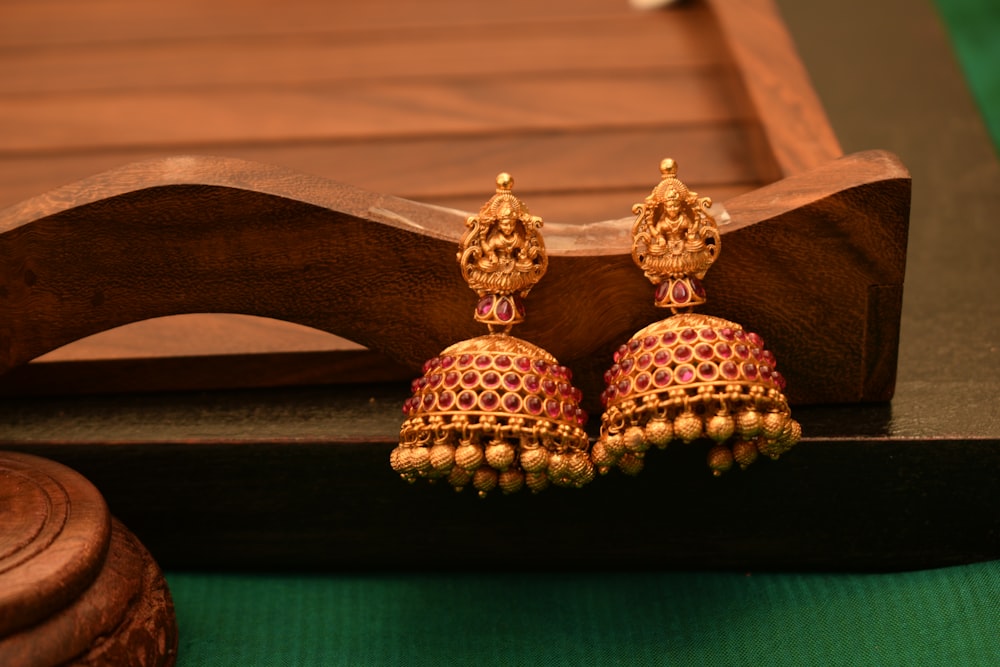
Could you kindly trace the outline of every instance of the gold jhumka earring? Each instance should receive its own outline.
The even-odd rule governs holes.
[[[707,197],[700,197],[677,179],[677,164],[669,157],[660,164],[662,179],[645,201],[634,205],[632,259],[655,286],[655,306],[672,309],[673,316],[644,327],[616,351],[613,364],[604,376],[606,387],[601,397],[604,408],[600,435],[591,452],[594,465],[603,473],[616,466],[630,475],[642,470],[644,453],[652,446],[664,448],[673,441],[689,443],[703,438],[712,443],[707,455],[708,466],[717,477],[737,465],[745,469],[761,454],[775,459],[795,445],[801,437],[801,427],[792,417],[784,392],[785,380],[775,368],[776,360],[759,335],[745,331],[741,325],[717,317],[689,312],[707,300],[701,280],[719,255],[722,240]]]
[[[527,487],[536,493],[550,485],[580,487],[593,479],[596,473],[589,456],[589,441],[584,429],[588,415],[580,408],[581,392],[571,384],[572,374],[544,349],[509,334],[512,326],[525,318],[524,298],[547,270],[548,260],[540,230],[543,219],[530,215],[523,203],[512,194],[513,179],[503,172],[496,179],[497,190],[476,215],[468,217],[457,257],[465,280],[480,297],[473,318],[489,327],[489,334],[456,343],[425,363],[422,376],[413,382],[412,395],[403,406],[405,420],[401,428],[399,445],[391,452],[391,467],[407,481],[445,479],[458,490],[470,484],[483,496],[498,486],[506,494]]]

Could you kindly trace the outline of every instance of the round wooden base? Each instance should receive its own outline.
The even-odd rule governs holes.
[[[111,517],[100,493],[81,475],[55,462],[23,454],[0,451],[0,579],[0,665],[41,667],[50,665],[168,667],[176,661],[177,632],[173,606],[165,580],[153,558],[125,526]]]

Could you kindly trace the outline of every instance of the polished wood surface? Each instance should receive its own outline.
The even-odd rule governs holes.
[[[455,212],[364,191],[264,165],[229,159],[180,157],[142,163],[112,171],[12,207],[0,216],[0,279],[7,289],[0,314],[9,324],[0,333],[0,370],[8,370],[67,343],[123,324],[177,313],[234,312],[299,323],[356,341],[417,372],[423,362],[457,340],[482,333],[471,317],[476,295],[461,282],[453,259],[464,217]],[[749,322],[770,344],[790,385],[788,396],[793,403],[826,403],[886,400],[892,396],[908,220],[909,178],[905,168],[890,154],[871,152],[843,158],[729,201],[724,253],[706,281],[713,311],[738,322]],[[633,265],[630,243],[631,218],[607,223],[547,226],[546,241],[551,256],[548,274],[529,299],[530,318],[515,333],[540,345],[571,367],[594,409],[613,350],[643,325],[663,317],[652,304],[652,286]],[[7,384],[16,392],[17,375]],[[592,326],[598,317],[608,325]]]
[[[501,12],[488,3],[441,0],[415,7],[400,2],[341,3],[334,7],[306,1],[282,4],[280,16],[269,3],[179,2],[157,7],[114,0],[82,3],[47,1],[7,3],[0,13],[0,154],[0,207],[13,205],[79,179],[136,161],[183,154],[222,155],[277,165],[377,192],[452,208],[477,211],[498,170],[514,172],[520,195],[549,223],[585,223],[625,217],[656,181],[656,164],[668,153],[680,162],[686,182],[719,202],[824,164],[842,154],[772,2],[687,2],[663,11],[637,12],[623,0],[505,4]],[[227,387],[278,384],[303,376],[298,354],[357,347],[339,338],[279,322],[239,319],[226,314],[198,314],[112,331],[49,354],[44,361],[139,360],[148,388],[207,387],[192,364],[151,363],[147,360],[208,356]],[[127,389],[113,363],[107,368],[47,367],[25,379],[33,391],[65,391],[75,384],[106,391]],[[273,354],[251,379],[219,355]],[[313,366],[312,381],[339,381],[338,367]]]
[[[133,667],[170,667],[176,659],[177,630],[170,593],[156,562],[124,525],[112,518],[99,491],[82,476],[53,461],[11,452],[0,452],[0,550],[0,664],[12,667],[84,666],[113,664]]]
[[[477,499],[442,487],[405,485],[387,467],[407,387],[400,383],[267,390],[4,399],[2,446],[44,453],[84,471],[104,492],[111,505],[164,563],[179,567],[260,568],[455,568],[552,568],[567,563],[596,568],[669,567],[763,569],[895,569],[938,566],[1000,557],[1000,521],[995,481],[1000,464],[1000,414],[996,333],[1000,301],[990,297],[989,286],[1000,284],[1000,240],[994,214],[1000,206],[1000,167],[930,3],[905,0],[805,3],[783,0],[780,6],[840,142],[849,154],[878,147],[899,155],[914,179],[896,390],[892,402],[795,407],[806,434],[803,443],[777,463],[763,462],[718,480],[705,475],[703,451],[679,448],[653,453],[641,477],[603,477],[583,491]],[[119,160],[66,181],[129,161]]]

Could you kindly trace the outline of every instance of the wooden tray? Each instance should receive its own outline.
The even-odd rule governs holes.
[[[13,149],[0,158],[0,193],[13,206],[0,213],[0,251],[9,327],[0,331],[5,394],[3,447],[40,452],[84,471],[166,566],[270,567],[516,565],[530,544],[541,568],[567,559],[580,565],[892,567],[964,560],[989,552],[981,533],[967,527],[996,520],[973,512],[951,521],[929,495],[919,496],[911,511],[926,518],[887,534],[882,528],[912,478],[898,472],[927,451],[869,440],[892,418],[885,401],[893,395],[910,191],[909,176],[897,158],[880,150],[843,157],[772,3],[690,2],[660,13],[637,14],[620,2],[583,2],[506,4],[503,13],[469,2],[355,8],[349,17],[291,3],[275,16],[264,4],[242,3],[218,23],[193,20],[201,3],[175,3],[150,20],[124,3],[108,5],[130,38],[107,32],[81,46],[66,35],[91,34],[67,17],[64,29],[26,4],[13,15],[8,40],[54,41],[64,60],[49,79],[43,53],[30,51],[34,75],[13,76],[20,102],[1,110]],[[724,203],[731,217],[725,251],[710,276],[710,311],[755,327],[774,345],[807,436],[796,456],[720,485],[703,475],[703,452],[676,450],[659,458],[635,481],[613,476],[585,491],[487,500],[402,484],[387,466],[412,365],[471,332],[461,282],[441,279],[409,301],[403,298],[419,269],[445,277],[464,210],[478,208],[500,168],[515,173],[518,192],[546,222],[553,257],[549,275],[531,295],[529,320],[519,332],[573,365],[590,397],[614,346],[655,317],[649,286],[624,255],[628,208],[647,194],[666,154],[676,158],[693,188]],[[340,292],[345,273],[371,269],[371,235],[399,242],[412,261],[392,276],[392,289]],[[578,281],[580,262],[622,276],[613,302],[622,315],[595,328]],[[285,319],[345,335],[375,351],[344,350],[344,340],[277,322],[189,314],[109,331],[24,363],[66,342],[134,320],[206,310],[226,310]],[[212,248],[191,231],[270,253],[219,254],[214,262],[154,262],[166,233],[183,247]],[[211,280],[214,269],[262,259],[235,289]],[[32,399],[27,395],[180,389],[185,393]],[[843,499],[840,494],[844,470],[863,471],[865,492]],[[346,272],[330,269],[331,251],[343,237],[354,245]],[[204,393],[196,390],[296,384],[325,387]],[[803,404],[859,402],[865,407],[802,410]],[[974,450],[960,465],[978,467],[994,454]],[[102,289],[100,275],[117,275],[125,293]],[[829,521],[839,511],[864,518],[859,526]],[[102,272],[87,272],[82,258],[102,257]],[[232,158],[164,157],[181,153],[222,153]],[[75,18],[111,30],[98,14]],[[114,91],[94,72],[113,70]],[[58,183],[113,169],[61,189]],[[301,309],[291,294],[310,295]],[[189,39],[173,43],[179,25]]]
[[[639,12],[616,0],[515,5],[498,14],[474,3],[443,2],[376,12],[355,8],[323,13],[308,4],[290,5],[280,18],[264,5],[214,3],[226,21],[199,21],[199,3],[177,3],[160,15],[122,3],[101,6],[116,17],[114,29],[99,11],[53,17],[27,4],[9,12],[7,45],[48,44],[46,48],[25,49],[7,77],[0,138],[0,204],[27,200],[4,213],[2,227],[7,244],[18,227],[42,230],[59,210],[98,224],[103,232],[73,222],[74,243],[101,243],[102,251],[79,246],[73,262],[86,271],[91,256],[115,253],[113,223],[76,207],[135,191],[146,216],[176,208],[200,213],[188,222],[231,236],[238,220],[191,198],[190,191],[137,193],[141,189],[187,184],[247,188],[337,210],[342,200],[358,196],[298,175],[313,174],[374,191],[446,207],[477,210],[501,168],[516,174],[518,192],[549,224],[549,240],[569,254],[622,255],[630,205],[644,197],[657,179],[656,165],[668,153],[681,162],[681,175],[698,191],[723,202],[794,175],[803,179],[733,204],[737,228],[782,215],[807,243],[831,227],[846,238],[839,248],[783,249],[810,270],[816,262],[832,267],[828,295],[843,289],[843,338],[860,347],[826,361],[853,367],[836,378],[826,372],[818,392],[798,380],[796,402],[886,400],[892,393],[908,210],[908,173],[888,155],[830,168],[840,149],[772,3],[683,3],[666,11]],[[2,383],[7,394],[239,387],[340,381],[361,365],[367,379],[405,379],[425,357],[469,331],[458,316],[437,323],[438,333],[402,351],[348,326],[337,332],[335,305],[319,302],[304,316],[274,305],[255,307],[236,302],[165,304],[109,318],[103,311],[117,306],[106,286],[93,283],[76,312],[56,316],[92,325],[45,337],[41,325],[12,309],[22,326],[0,341],[0,370],[49,352]],[[808,318],[783,304],[807,276],[792,262],[766,256],[782,244],[765,242],[757,255],[733,242],[722,256],[732,279],[711,286],[714,310],[780,339],[785,317]],[[583,345],[559,344],[558,338],[594,329],[551,312],[547,298],[563,288],[552,278],[542,285],[524,333],[576,365],[588,355],[593,377],[621,338],[655,317],[632,275],[633,296],[619,301],[636,314]],[[32,198],[68,181],[137,160],[182,152],[209,152],[287,166],[289,172],[200,160],[152,162]],[[428,209],[436,237],[458,238],[461,221]],[[15,248],[4,262],[16,286],[42,270],[21,265]],[[223,314],[181,315],[196,310],[264,315],[319,327],[324,333],[283,322]],[[771,286],[756,294],[731,282],[747,270]],[[53,348],[110,327],[158,316],[173,316],[124,327],[50,353]],[[560,230],[556,223],[576,225],[623,218],[619,229]],[[396,225],[395,203],[382,216],[350,208],[360,218]],[[404,369],[357,351],[357,342],[404,364]],[[794,350],[783,350],[783,365],[796,376]],[[863,238],[865,228],[878,230],[878,238]],[[289,262],[304,261],[292,246]],[[52,260],[65,265],[61,248]]]

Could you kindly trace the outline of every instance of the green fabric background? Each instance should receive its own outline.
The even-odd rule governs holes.
[[[1000,3],[995,0],[936,0],[936,6],[947,27],[954,48],[969,85],[980,109],[997,151],[1000,152]]]
[[[455,574],[375,573],[311,576],[168,573],[181,635],[179,667],[238,665],[280,666],[331,665],[796,665],[1000,665],[1000,561],[933,570],[885,574],[640,572]]]
[[[353,665],[796,665],[1000,665],[1000,561],[935,570],[887,574],[645,572],[456,574],[398,573],[333,574],[320,576],[168,573],[181,635],[178,667]],[[996,147],[1000,150],[1000,3],[989,0],[936,0]]]

